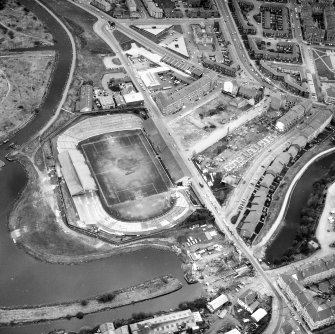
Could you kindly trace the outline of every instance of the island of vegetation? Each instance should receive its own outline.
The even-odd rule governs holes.
[[[0,325],[2,326],[11,325],[9,326],[17,325],[62,319],[70,319],[74,317],[81,319],[87,314],[93,313],[132,304],[164,295],[168,294],[180,289],[182,285],[178,279],[168,275],[149,280],[137,285],[82,300],[79,300],[57,304],[45,305],[27,306],[11,308],[0,308],[1,316]]]

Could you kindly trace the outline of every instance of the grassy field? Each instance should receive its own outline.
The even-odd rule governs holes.
[[[101,55],[105,55],[114,56],[115,54],[104,41],[97,36],[93,30],[93,26],[97,19],[93,16],[75,5],[65,0],[60,0],[48,1],[44,0],[45,4],[52,9],[55,14],[63,19],[63,21],[69,29],[75,39],[77,48],[77,59],[76,68],[74,76],[74,80],[69,91],[67,100],[64,106],[66,109],[70,109],[74,108],[78,95],[79,88],[83,80],[92,80],[94,85],[101,86],[101,79],[106,72]]]
[[[326,53],[324,50],[314,49],[313,51],[313,55],[317,69],[318,74],[320,78],[320,80],[335,80],[335,74],[333,71],[335,70],[332,65],[330,58]]]
[[[83,150],[91,168],[93,174],[108,206],[118,203],[150,196],[154,194],[160,193],[168,190],[169,180],[162,167],[154,160],[156,160],[152,153],[150,155],[150,147],[142,133],[138,131],[130,131],[128,132],[113,133],[97,138],[96,137],[81,145]]]
[[[53,37],[47,30],[41,21],[31,12],[26,8],[18,3],[17,1],[11,0],[6,1],[2,1],[0,5],[0,15],[1,19],[0,24],[0,50],[5,50],[19,48],[27,48],[42,45],[53,45]]]
[[[0,58],[0,67],[2,71],[2,79],[0,85],[0,99],[2,102],[0,105],[0,138],[5,136],[30,118],[32,114],[39,106],[47,89],[51,73],[52,73],[55,55],[54,51],[45,51],[43,52],[38,52],[19,54],[15,54]],[[8,83],[10,88],[8,93]],[[6,75],[6,80],[3,76]]]
[[[135,41],[126,35],[121,32],[117,30],[114,30],[113,35],[114,33],[114,36],[119,43],[122,49],[122,50],[126,51],[130,49],[131,47],[131,43],[135,43]],[[138,42],[137,44],[139,45]]]

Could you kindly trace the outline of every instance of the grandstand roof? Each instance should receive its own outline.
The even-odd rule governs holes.
[[[85,161],[85,159],[83,155],[80,151],[76,150],[72,150],[68,151],[70,157],[73,165],[79,178],[81,184],[84,191],[97,191],[97,186]]]
[[[63,176],[67,185],[71,195],[77,195],[83,193],[83,188],[80,181],[76,171],[74,167],[68,151],[63,151],[58,155],[58,159],[60,163]]]
[[[160,156],[164,166],[167,170],[170,176],[174,182],[178,181],[185,175],[176,160],[176,159],[168,146],[156,127],[152,119],[148,119],[143,122],[143,127],[150,141],[154,147],[156,151]]]

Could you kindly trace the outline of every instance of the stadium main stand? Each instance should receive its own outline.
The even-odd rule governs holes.
[[[58,155],[58,157],[61,167],[62,173],[63,175],[71,195],[72,196],[84,193],[84,191],[80,181],[77,173],[72,162],[68,151],[64,151]]]
[[[161,159],[171,178],[175,183],[185,176],[183,172],[170,149],[156,127],[152,119],[148,119],[143,122],[143,128],[155,150],[159,155]]]

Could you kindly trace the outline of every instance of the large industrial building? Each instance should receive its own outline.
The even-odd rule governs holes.
[[[163,114],[172,114],[178,111],[188,104],[192,103],[206,94],[215,88],[217,84],[217,74],[209,72],[203,75],[200,79],[185,87],[169,95],[164,92],[159,92],[156,97],[156,102],[159,108]]]
[[[102,334],[168,334],[172,333],[177,334],[194,333],[199,333],[200,329],[199,327],[203,322],[202,318],[199,312],[193,312],[190,310],[184,310],[165,314],[152,318],[147,319],[136,323],[130,324],[129,326],[125,325],[120,327],[116,329],[115,328],[113,323],[107,323],[100,325],[99,329]]]

